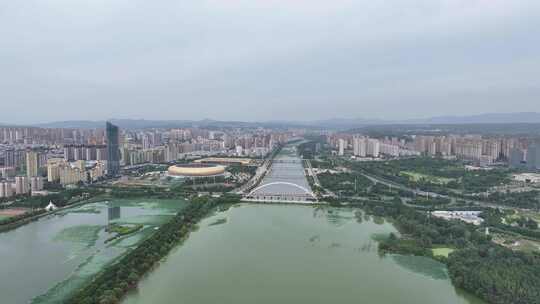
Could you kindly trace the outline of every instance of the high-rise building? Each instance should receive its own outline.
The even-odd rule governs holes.
[[[107,160],[107,148],[104,146],[97,146],[96,149],[96,160],[100,161],[104,161]]]
[[[70,166],[71,165],[65,165],[67,166],[62,166],[60,169],[60,184],[64,186],[67,185],[73,184],[77,184],[79,182],[87,182],[87,172],[78,168]]]
[[[7,184],[9,183],[4,182],[0,182],[0,198],[2,198],[6,197],[5,191],[6,185]]]
[[[91,181],[96,181],[100,178],[104,176],[105,168],[104,164],[101,162],[96,162],[93,168],[90,169],[90,177]]]
[[[75,146],[73,149],[73,156],[75,161],[85,160],[85,156],[86,156],[83,149],[85,148],[82,146]]]
[[[518,148],[513,148],[511,149],[510,150],[510,158],[509,163],[511,167],[516,168],[520,167],[523,165],[524,157],[524,151]]]
[[[424,136],[416,136],[414,140],[414,144],[415,150],[421,153],[427,152],[426,151],[426,140]]]
[[[12,188],[12,184],[8,182],[0,182],[0,198],[8,198],[12,196],[13,194]]]
[[[115,176],[119,174],[120,164],[119,138],[119,128],[107,121],[106,126],[107,148],[108,159],[107,160],[107,174],[110,176]]]
[[[28,178],[25,176],[16,176],[15,179],[15,183],[16,193],[17,195],[26,194],[29,192],[29,185]]]
[[[15,150],[11,149],[9,149],[5,151],[5,158],[4,165],[7,167],[16,167],[15,154]]]
[[[27,177],[29,178],[34,177],[38,175],[38,156],[37,152],[33,151],[28,151],[26,154],[26,167]]]
[[[165,160],[166,162],[170,162],[176,160],[178,157],[178,146],[175,144],[169,144],[166,146],[165,155]]]
[[[65,159],[54,158],[48,160],[47,169],[47,176],[48,182],[58,182],[60,179],[60,171],[62,166],[65,165]]]
[[[74,147],[71,145],[69,145],[64,147],[64,158],[66,161],[70,161],[74,160]]]
[[[43,178],[40,176],[36,176],[38,177],[33,177],[30,179],[31,189],[32,192],[39,191],[43,190],[44,186]]]
[[[364,157],[366,156],[367,145],[366,140],[364,137],[355,137],[353,140],[353,152],[355,156]]]
[[[367,144],[367,154],[373,157],[379,157],[380,149],[380,144],[379,140],[375,139],[368,139]]]
[[[535,145],[530,147],[529,147],[527,151],[527,168],[533,170],[540,170],[540,145]]]
[[[338,154],[343,157],[344,153],[346,142],[344,139],[340,138],[339,141],[339,150]]]
[[[85,148],[85,159],[88,160],[96,160],[96,147],[94,146],[88,146],[86,147]]]
[[[390,156],[395,157],[399,156],[399,146],[390,144],[382,143],[379,144],[380,152],[381,153]]]
[[[4,167],[0,168],[0,177],[7,179],[15,176],[16,172],[15,168],[11,167]]]

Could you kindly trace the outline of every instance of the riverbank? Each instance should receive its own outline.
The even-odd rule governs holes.
[[[0,234],[0,259],[11,262],[3,264],[0,274],[0,294],[2,294],[2,303],[19,303],[48,304],[65,303],[68,296],[89,281],[100,271],[136,247],[145,239],[155,233],[160,226],[174,217],[177,212],[186,206],[185,200],[179,199],[170,200],[149,198],[131,198],[127,199],[107,198],[95,198],[95,202],[88,202],[60,210],[6,233]],[[113,229],[108,231],[111,226],[129,227],[134,229]],[[28,275],[32,273],[39,273],[39,276]],[[107,242],[112,236],[116,239]]]
[[[196,227],[200,220],[208,215],[219,206],[239,202],[239,196],[226,196],[221,198],[200,197],[192,199],[189,204],[166,223],[134,249],[126,254],[115,263],[98,273],[93,280],[74,293],[67,302],[85,304],[100,303],[118,303],[125,295],[129,291],[136,287],[140,279],[157,265],[161,259],[167,255],[171,249],[183,242]]]
[[[394,233],[380,240],[379,249],[382,253],[392,253],[423,256],[435,259],[444,263],[448,266],[450,277],[454,285],[470,292],[491,303],[501,304],[522,303],[538,303],[538,294],[540,294],[540,254],[534,253],[517,252],[492,242],[491,237],[473,225],[458,221],[449,221],[433,217],[423,212],[419,212],[410,207],[398,203],[391,205],[375,201],[352,202],[347,205],[360,207],[370,214],[391,218],[394,224],[402,236],[398,238]],[[452,252],[446,257],[442,255],[434,255],[433,248],[451,248]],[[512,286],[521,286],[517,290]]]
[[[41,209],[33,210],[18,216],[0,221],[0,233],[8,232],[35,221],[45,216],[52,215],[58,212],[71,208],[77,207],[86,204],[99,201],[106,198],[106,194],[100,194],[96,196],[91,198],[86,198],[72,203],[51,211],[46,211],[45,209]]]

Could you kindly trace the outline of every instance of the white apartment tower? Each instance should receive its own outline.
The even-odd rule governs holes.
[[[339,150],[338,155],[342,156],[344,155],[345,145],[346,143],[344,139],[340,138],[339,141]]]
[[[375,139],[368,139],[367,142],[367,155],[374,157],[379,157],[380,149],[380,145],[379,140]]]
[[[353,140],[353,152],[355,156],[364,157],[366,157],[366,153],[367,147],[366,138],[362,137],[355,137]]]

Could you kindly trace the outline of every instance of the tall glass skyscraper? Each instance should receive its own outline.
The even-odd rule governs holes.
[[[107,165],[107,174],[110,176],[115,176],[119,174],[120,164],[119,136],[119,128],[108,121],[106,124],[107,152],[108,152]]]

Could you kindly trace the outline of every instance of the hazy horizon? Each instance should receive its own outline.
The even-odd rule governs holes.
[[[281,120],[277,119],[265,120],[231,120],[215,118],[189,119],[156,119],[144,117],[135,117],[127,118],[111,117],[99,119],[71,119],[48,121],[36,121],[29,123],[7,123],[0,120],[0,126],[35,126],[40,127],[72,126],[100,123],[108,121],[115,123],[141,122],[145,121],[149,123],[156,122],[200,122],[204,121],[250,123],[255,124],[259,123],[263,124],[270,123],[284,123],[313,125],[319,122],[324,126],[330,126],[335,127],[339,125],[347,126],[353,124],[379,125],[392,124],[454,124],[458,125],[463,124],[517,124],[521,123],[532,124],[540,124],[540,112],[509,112],[507,113],[483,113],[475,115],[447,115],[398,119],[376,119],[378,118],[367,119],[363,117],[331,117],[320,119],[299,119]]]
[[[328,1],[243,0],[161,1],[47,0],[39,2],[5,2],[0,12],[0,97],[2,104],[0,123],[26,124],[73,120],[136,119],[161,120],[207,120],[265,121],[286,120],[302,121],[339,118],[357,118],[391,120],[417,119],[438,116],[465,116],[488,113],[539,112],[540,80],[540,1],[474,0],[426,0],[381,2],[344,0]]]

